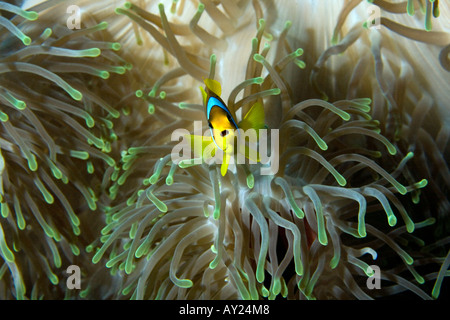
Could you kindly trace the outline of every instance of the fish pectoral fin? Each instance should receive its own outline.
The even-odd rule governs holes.
[[[256,102],[247,113],[244,118],[238,125],[238,126],[244,130],[253,129],[257,130],[266,128],[265,121],[265,116],[264,109],[263,105],[259,102]]]
[[[189,135],[190,142],[190,146],[194,153],[194,156],[203,158],[205,155],[209,155],[214,158],[215,152],[215,145],[212,138],[210,137],[205,137],[201,135]]]
[[[207,145],[206,144],[203,150],[202,148],[202,157],[205,161],[206,160],[213,158],[215,155],[216,150],[216,146],[214,142],[213,141],[209,141]]]
[[[216,80],[207,78],[208,79],[204,79],[204,82],[207,88],[218,96],[220,97],[221,95],[221,87],[220,83]]]

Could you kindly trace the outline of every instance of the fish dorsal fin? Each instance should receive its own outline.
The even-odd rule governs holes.
[[[265,128],[265,118],[264,109],[263,105],[259,102],[256,102],[251,108],[245,116],[243,120],[240,122],[238,126],[244,130],[244,131],[248,129],[254,129],[256,130]]]
[[[211,79],[207,78],[209,79],[204,79],[204,82],[207,88],[215,94],[220,97],[221,95],[221,86],[219,82],[217,80]]]
[[[207,101],[207,94],[204,89],[204,88],[200,86],[201,87],[199,87],[202,94],[203,103],[206,107]]]

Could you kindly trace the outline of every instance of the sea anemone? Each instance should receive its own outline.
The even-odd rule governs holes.
[[[113,92],[105,81],[113,73],[123,74],[126,70],[122,60],[114,53],[120,48],[120,44],[102,40],[100,36],[107,26],[105,22],[83,25],[83,29],[73,31],[53,20],[53,15],[61,9],[55,1],[49,1],[28,10],[0,1],[0,10],[14,14],[10,19],[0,16],[1,33],[0,46],[0,106],[1,110],[0,169],[1,212],[0,237],[2,263],[0,267],[1,286],[0,298],[5,299],[13,297],[17,299],[62,296],[67,292],[65,282],[59,285],[60,279],[65,277],[62,266],[73,264],[84,264],[84,248],[95,236],[95,227],[88,226],[88,221],[100,223],[104,220],[88,211],[96,211],[104,167],[115,165],[115,160],[108,154],[115,137],[111,121],[121,113],[110,106],[110,98],[120,96],[118,92]]]
[[[73,126],[73,117],[62,117],[56,106],[36,105],[32,111],[45,110],[34,123],[23,113],[29,123],[15,122],[13,127],[28,131],[29,153],[17,140],[10,141],[11,151],[1,145],[4,158],[2,204],[14,206],[14,188],[21,188],[26,205],[41,194],[49,200],[47,186],[62,204],[61,212],[81,220],[77,236],[76,222],[61,224],[43,201],[26,209],[35,242],[18,241],[28,230],[17,230],[15,221],[9,213],[0,233],[4,263],[0,272],[3,296],[14,281],[16,297],[25,297],[22,273],[41,279],[32,298],[70,296],[61,284],[58,290],[41,283],[48,280],[49,263],[60,249],[66,254],[66,264],[79,264],[83,271],[81,298],[186,299],[370,299],[396,296],[438,298],[449,264],[449,189],[448,150],[449,34],[439,22],[449,14],[448,5],[432,1],[327,1],[323,3],[283,1],[182,1],[138,2],[88,4],[84,1],[76,2],[93,21],[109,21],[105,40],[93,42],[93,27],[64,33],[90,37],[82,43],[56,42],[59,47],[80,51],[102,46],[96,59],[109,58],[124,69],[103,66],[122,73],[133,64],[133,70],[112,80],[97,79],[100,74],[83,67],[90,80],[69,72],[62,78],[59,58],[35,56],[28,61],[64,80],[68,87],[60,85],[50,95],[45,85],[22,78],[7,86],[0,83],[13,96],[28,104],[37,96],[55,100],[93,118],[88,130]],[[279,166],[274,168],[265,163],[231,165],[223,177],[217,163],[172,162],[172,133],[179,128],[194,131],[194,122],[205,118],[199,89],[204,77],[221,81],[224,99],[241,120],[256,101],[264,106],[268,129],[279,134],[272,135],[268,155],[279,158]],[[47,157],[68,177],[59,194],[42,172],[50,172]],[[31,250],[42,259],[8,259],[11,243],[25,243],[20,250]],[[22,62],[19,48],[5,53],[5,59]],[[39,157],[37,174],[26,164],[30,154]],[[71,64],[90,66],[88,57],[69,57]],[[382,278],[376,290],[366,284],[373,275]],[[83,250],[77,258],[65,249],[69,244]],[[56,3],[46,1],[42,10],[62,10]],[[86,172],[79,173],[79,163],[93,159]],[[58,139],[48,140],[40,128],[53,132]],[[51,157],[50,142],[54,141],[58,162]],[[122,43],[121,57],[110,51]],[[87,207],[96,211],[95,219],[87,216]],[[87,152],[89,159],[72,159]],[[81,205],[78,200],[77,190],[85,197]],[[81,94],[72,96],[69,86]],[[28,270],[40,265],[42,272]],[[9,268],[10,278],[1,275]],[[18,166],[13,175],[9,166]],[[8,112],[7,123],[14,119]],[[209,128],[203,120],[203,132]]]
[[[274,298],[279,295],[290,298],[367,298],[395,294],[408,290],[424,298],[430,297],[419,285],[438,276],[436,270],[421,276],[417,270],[425,264],[441,264],[444,258],[429,255],[425,242],[410,235],[416,230],[434,224],[436,213],[414,216],[414,208],[400,196],[410,193],[418,204],[420,191],[434,176],[413,174],[408,166],[417,149],[403,147],[406,124],[393,121],[387,112],[393,105],[382,75],[379,39],[358,23],[336,44],[314,58],[317,48],[306,45],[298,35],[291,36],[293,22],[289,20],[280,26],[281,11],[263,2],[254,1],[247,6],[226,2],[201,1],[189,24],[168,20],[165,6],[159,3],[156,15],[130,2],[115,11],[130,18],[139,28],[132,30],[142,42],[154,43],[164,54],[148,61],[148,69],[167,70],[160,78],[150,79],[136,95],[148,102],[152,122],[138,133],[147,137],[143,143],[137,138],[122,155],[121,168],[112,175],[112,198],[128,197],[111,208],[103,234],[103,244],[93,257],[94,264],[108,253],[106,265],[115,273],[125,271],[122,295],[139,299]],[[216,165],[191,165],[188,161],[177,164],[171,161],[170,152],[174,145],[169,134],[177,128],[192,128],[192,122],[203,118],[197,91],[190,89],[204,77],[220,78],[229,95],[228,104],[243,116],[255,100],[263,101],[270,129],[280,129],[280,169],[270,176],[259,174],[260,166],[238,165],[222,179]],[[358,39],[365,44],[356,50],[370,50],[372,57],[354,66],[351,57],[356,52],[348,52],[334,68],[325,64],[331,56],[346,51]],[[383,288],[373,293],[365,286],[365,280],[373,271],[368,264],[381,264]],[[217,26],[200,27],[199,22],[205,12]],[[188,4],[181,3],[171,11],[185,16]],[[313,52],[305,63],[298,58],[309,49]],[[403,85],[403,100],[415,87]],[[335,33],[335,39],[346,17],[344,10]],[[237,61],[233,52],[249,57]],[[412,121],[407,112],[405,107],[404,122]],[[447,38],[446,34],[440,33],[434,38]],[[414,248],[415,242],[426,248]],[[432,296],[437,296],[438,284]],[[144,40],[145,33],[152,37]],[[271,12],[265,19],[264,12]]]

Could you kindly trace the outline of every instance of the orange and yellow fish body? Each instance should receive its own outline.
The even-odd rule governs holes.
[[[211,79],[204,79],[206,89],[200,87],[202,94],[204,103],[206,110],[205,110],[208,123],[211,131],[211,135],[216,146],[220,149],[224,151],[233,144],[235,135],[239,129],[235,120],[235,116],[228,108],[224,102],[220,97],[221,93],[221,86],[218,81]]]

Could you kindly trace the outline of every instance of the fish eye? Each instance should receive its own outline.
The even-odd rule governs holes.
[[[221,137],[226,137],[224,136],[228,135],[229,131],[228,133],[228,130],[224,130],[220,133],[221,135]]]

